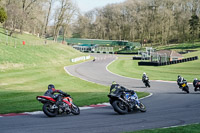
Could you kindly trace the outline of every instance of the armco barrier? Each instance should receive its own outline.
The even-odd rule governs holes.
[[[90,56],[81,56],[83,57],[79,57],[72,59],[71,58],[71,62],[77,62],[78,61],[90,59]]]
[[[159,66],[168,65],[180,63],[191,61],[196,60],[198,60],[198,56],[194,56],[196,57],[191,57],[179,60],[164,62],[160,62],[162,63],[156,62],[143,62],[145,61],[138,62],[138,65],[147,66]]]

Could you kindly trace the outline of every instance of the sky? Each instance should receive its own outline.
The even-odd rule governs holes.
[[[106,6],[107,4],[111,4],[120,3],[125,1],[127,0],[75,0],[75,2],[80,9],[81,12],[84,13],[91,10],[95,8],[100,8]]]

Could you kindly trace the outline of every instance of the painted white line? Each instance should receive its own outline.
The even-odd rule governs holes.
[[[163,129],[168,128],[169,128],[182,127],[194,124],[200,124],[198,123],[194,123],[190,124],[186,124],[182,125],[171,126],[167,127],[163,127]]]
[[[86,80],[84,81],[90,82],[95,84],[102,85],[102,84],[94,82],[88,80],[83,78],[77,77],[73,75],[68,71],[66,67],[68,66],[65,66],[64,69],[66,72],[67,73],[71,76],[78,78],[82,80]],[[105,85],[104,84],[104,86],[105,86]]]
[[[96,104],[98,105],[102,105],[111,106],[110,103],[104,103],[100,104]]]
[[[25,114],[34,115],[43,114],[43,112],[41,111],[36,111],[34,112],[24,112]]]
[[[67,73],[71,76],[74,76],[65,68],[66,66],[64,68],[64,69],[66,72]]]
[[[118,59],[118,56],[116,59],[109,63],[106,67],[106,69],[108,72],[121,77],[131,79],[137,80],[141,80],[142,79],[130,78],[132,77],[127,77],[114,73],[109,70],[108,71],[108,66],[112,64],[112,63]],[[175,81],[171,81],[157,80],[149,80],[152,81],[159,82],[172,83],[178,83]],[[193,83],[189,83],[187,84],[191,84]]]
[[[154,93],[149,93],[151,94],[142,98],[139,98],[139,100],[151,97],[153,94]]]
[[[79,106],[80,110],[85,110],[95,108],[93,107],[80,107]]]
[[[109,70],[108,71],[108,66],[112,64],[112,63],[118,59],[118,57],[116,57],[115,60],[114,60],[111,62],[106,66],[106,70],[110,73],[116,75],[120,77],[131,79],[139,80],[141,79],[138,79],[127,77],[114,73]]]

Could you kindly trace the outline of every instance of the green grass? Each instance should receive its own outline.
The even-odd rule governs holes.
[[[71,60],[69,59],[86,55],[68,46],[50,41],[46,44],[44,44],[44,40],[34,36],[23,34],[24,35],[18,34],[14,39],[21,43],[17,43],[15,47],[15,45],[12,41],[8,41],[8,43],[6,46],[5,37],[6,39],[5,31],[0,27],[0,99],[0,103],[1,107],[0,110],[0,114],[16,112],[21,112],[30,111],[41,110],[42,104],[37,101],[36,98],[37,95],[42,95],[47,89],[48,84],[54,84],[56,88],[68,93],[74,98],[74,102],[78,105],[81,106],[100,103],[104,102],[108,102],[107,93],[108,95],[109,87],[107,86],[100,85],[93,83],[87,82],[75,77],[69,75],[64,71],[64,66],[72,65],[75,64],[69,61]],[[25,46],[21,44],[22,40],[28,40]],[[143,95],[148,95],[145,93],[139,93],[139,97]],[[8,37],[8,40],[12,40],[12,37]]]
[[[192,82],[194,78],[200,78],[200,72],[199,68],[200,64],[200,60],[197,60],[183,63],[171,65],[161,66],[138,66],[138,61],[136,60],[132,60],[130,57],[128,58],[121,57],[113,63],[108,67],[109,70],[120,75],[126,76],[128,77],[137,78],[141,79],[143,72],[146,72],[150,79],[151,80],[161,80],[176,81],[178,75],[180,75],[184,77],[187,81]],[[199,51],[189,53],[184,55],[184,57],[188,57],[199,56],[200,59],[200,51],[198,48],[194,50],[198,50]],[[179,47],[181,46],[176,46],[176,48]]]
[[[144,130],[132,132],[127,132],[130,133],[199,133],[200,131],[200,124],[194,124],[190,125],[182,126],[179,127],[165,128],[156,129]]]
[[[156,49],[161,50],[161,49],[172,50],[182,51],[190,49],[190,50],[193,49],[200,49],[200,43],[198,42],[194,43],[186,43],[174,45],[164,46],[156,47]]]

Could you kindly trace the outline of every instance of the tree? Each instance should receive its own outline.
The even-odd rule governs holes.
[[[47,37],[47,28],[49,21],[50,14],[52,9],[52,5],[54,1],[54,0],[48,0],[49,7],[48,10],[46,18],[45,26],[44,31],[45,37]]]
[[[61,29],[62,27],[63,29],[63,36],[65,36],[67,28],[69,29],[68,26],[69,28],[69,24],[71,19],[74,14],[75,9],[74,8],[72,4],[72,1],[70,0],[60,0],[59,8],[58,6],[54,14],[54,31],[53,35],[54,41],[57,41],[58,35],[59,37],[59,33]]]
[[[0,8],[0,23],[6,22],[5,21],[7,18],[7,14],[5,10],[3,9],[5,8]]]
[[[199,26],[199,17],[195,14],[194,13],[191,17],[190,21],[189,19],[190,29],[190,33],[192,37],[193,42],[195,41],[193,40],[197,37],[198,33],[196,33],[200,30],[198,30]]]

